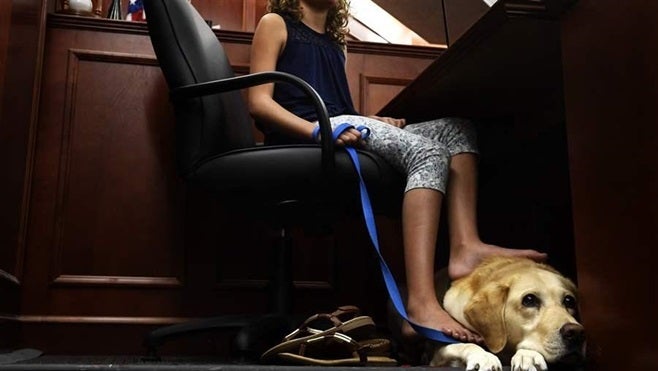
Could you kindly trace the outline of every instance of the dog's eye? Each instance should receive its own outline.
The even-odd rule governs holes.
[[[565,296],[563,299],[563,305],[568,309],[576,309],[576,298],[571,295],[565,295]]]
[[[536,295],[532,294],[526,294],[522,299],[522,305],[526,307],[538,307],[540,304],[540,300]]]

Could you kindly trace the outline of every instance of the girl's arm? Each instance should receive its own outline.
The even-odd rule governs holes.
[[[313,124],[293,114],[278,104],[273,98],[274,82],[250,88],[248,92],[248,103],[250,114],[262,124],[284,134],[294,137],[308,139],[312,137]],[[257,26],[253,38],[251,52],[250,69],[251,73],[270,71],[275,71],[277,60],[285,45],[287,37],[287,32],[285,22],[278,14],[270,13],[262,17]]]

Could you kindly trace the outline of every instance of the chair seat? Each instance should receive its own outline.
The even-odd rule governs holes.
[[[344,150],[338,149],[336,155],[336,164],[335,181],[331,184],[323,177],[321,162],[321,148],[316,145],[282,145],[280,146],[262,146],[231,151],[209,159],[199,166],[188,176],[187,180],[226,198],[241,198],[246,197],[256,202],[278,201],[288,199],[312,201],[326,198],[328,191],[334,196],[329,199],[339,199],[351,203],[359,198],[358,176],[348,155]],[[374,209],[381,212],[399,210],[404,187],[404,179],[401,174],[380,157],[365,151],[358,151],[362,174],[365,180]]]

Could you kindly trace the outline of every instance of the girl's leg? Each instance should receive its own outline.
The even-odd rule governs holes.
[[[441,204],[443,195],[436,190],[424,188],[415,188],[405,193],[403,204],[402,216],[405,265],[408,292],[407,305],[407,311],[410,318],[414,323],[430,328],[437,329],[451,336],[464,341],[475,342],[481,339],[458,323],[442,308],[437,300],[434,281],[434,263]],[[410,336],[415,332],[406,322],[403,329],[403,335]]]
[[[446,145],[451,157],[446,196],[450,241],[449,276],[454,279],[467,275],[485,258],[491,255],[500,255],[525,257],[537,261],[542,261],[546,259],[546,254],[531,250],[510,249],[483,243],[480,239],[477,224],[476,208],[477,196],[477,157],[476,136],[474,126],[467,120],[456,118],[447,118],[423,123],[408,125],[405,130],[425,137]]]
[[[404,196],[402,218],[405,265],[408,291],[407,310],[411,320],[419,325],[443,331],[449,335],[465,341],[478,341],[479,337],[455,321],[441,306],[437,298],[434,283],[434,262],[442,198],[446,188],[449,166],[449,153],[441,144],[424,137],[402,130],[381,122],[362,117],[350,116],[343,116],[331,119],[334,125],[340,122],[348,122],[354,125],[364,124],[371,129],[371,137],[366,142],[365,148],[378,154],[407,175],[407,188]],[[410,337],[415,331],[406,323],[402,332]]]
[[[476,205],[477,193],[477,159],[475,154],[469,153],[463,153],[452,156],[451,160],[447,191],[447,206],[450,241],[449,276],[454,279],[467,275],[485,258],[491,255],[516,256],[529,258],[536,261],[543,261],[547,258],[546,254],[531,250],[510,249],[483,243],[480,239],[477,227]]]

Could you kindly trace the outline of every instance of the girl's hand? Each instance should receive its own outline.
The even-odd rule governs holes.
[[[341,146],[347,146],[358,147],[362,145],[363,143],[361,132],[357,130],[352,128],[343,132],[337,139],[335,143]]]
[[[399,128],[403,128],[406,124],[406,120],[404,119],[399,119],[388,117],[382,117],[371,115],[373,116],[369,116],[370,118],[387,123],[388,124]]]

